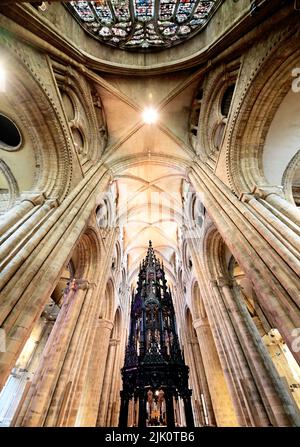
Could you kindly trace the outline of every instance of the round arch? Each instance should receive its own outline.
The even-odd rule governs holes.
[[[298,45],[298,40],[295,35],[295,31],[292,26],[287,32],[278,35],[276,44],[269,42],[267,48],[254,67],[245,86],[238,93],[238,102],[232,117],[226,143],[226,166],[230,185],[237,195],[243,192],[252,190],[254,185],[264,185],[269,184],[264,171],[263,156],[266,138],[272,121],[281,103],[291,88],[293,79],[291,75],[293,69],[300,60],[300,51]],[[285,49],[284,60],[282,54],[282,45]],[[296,34],[299,35],[299,29]]]
[[[22,136],[22,143],[18,150],[2,154],[1,158],[8,162],[11,169],[19,172],[19,178],[15,173],[16,181],[18,182],[20,191],[25,190],[43,191],[47,197],[57,197],[61,200],[69,193],[71,183],[73,166],[71,147],[66,135],[65,121],[58,107],[53,93],[41,79],[38,67],[34,68],[26,59],[25,53],[20,53],[17,47],[9,47],[4,38],[2,48],[2,55],[5,60],[7,75],[6,90],[1,94],[2,100],[1,113],[7,114],[5,109],[9,109],[9,118],[15,122]],[[13,157],[18,157],[19,163],[24,153],[22,169],[18,171]],[[24,183],[24,169],[28,171],[29,179],[23,189],[20,184]]]

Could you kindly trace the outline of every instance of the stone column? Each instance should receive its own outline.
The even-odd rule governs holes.
[[[86,283],[80,280],[81,286],[87,290],[85,298],[69,348],[56,386],[55,391],[49,404],[49,408],[45,422],[45,426],[73,426],[77,425],[81,415],[83,395],[88,376],[90,359],[94,343],[95,327],[95,323],[103,300],[99,298],[103,296],[111,263],[111,255],[115,242],[116,231],[112,230],[107,235],[105,242],[105,247],[103,246],[99,252],[94,254],[95,259],[87,259],[83,266],[90,278],[98,283]],[[105,251],[105,256],[101,254]],[[94,398],[98,398],[97,394]]]
[[[284,224],[289,234],[293,222],[291,212],[286,221],[272,230],[266,218],[258,214],[249,204],[241,202],[229,189],[224,183],[209,171],[205,164],[196,159],[189,176],[195,188],[202,196],[203,202],[224,241],[239,264],[252,282],[260,305],[273,327],[277,327],[291,350],[294,341],[293,330],[300,327],[300,312],[299,253],[290,241],[284,243],[283,236],[284,232],[283,228]],[[294,353],[296,359],[300,362],[300,351]],[[276,212],[276,208],[269,203],[269,209]],[[295,212],[296,207],[292,207]]]
[[[240,426],[254,426],[253,416],[252,418],[251,409],[247,404],[247,397],[243,389],[244,379],[241,375],[241,371],[240,362],[244,362],[245,360],[240,349],[239,343],[234,331],[234,328],[231,323],[218,286],[217,281],[213,280],[210,283],[211,289],[212,311],[212,316],[214,323],[214,337],[218,344],[218,350],[223,370],[234,406],[237,419]]]
[[[110,418],[110,414],[112,401],[110,401],[110,394],[111,388],[115,387],[116,376],[116,372],[114,366],[117,361],[116,354],[117,356],[118,341],[112,338],[109,343],[109,348],[108,353],[102,390],[97,420],[97,424],[96,425],[100,427],[107,426],[107,422]]]
[[[216,426],[216,421],[209,389],[206,375],[202,357],[199,345],[198,338],[197,339],[197,345],[193,346],[195,354],[195,362],[197,366],[196,369],[198,373],[200,385],[200,400],[201,398],[201,393],[203,394],[208,420],[208,425],[212,426]],[[199,403],[202,410],[204,413],[202,399]],[[205,418],[204,423],[205,425]]]
[[[239,287],[235,282],[231,285],[229,281],[221,277],[218,282],[224,294],[225,301],[244,352],[247,358],[250,369],[253,375],[253,379],[257,386],[269,417],[272,424],[278,426],[300,425],[300,415],[293,400],[290,396],[279,376],[266,348],[241,296]],[[264,417],[261,425],[265,425]]]
[[[0,267],[2,271],[0,282],[0,289],[4,287],[11,275],[18,269],[19,263],[16,262],[13,266],[9,266],[9,262],[13,259],[14,255],[19,252],[20,248],[19,245],[25,245],[30,239],[32,235],[36,234],[40,227],[42,226],[44,219],[49,217],[48,215],[51,210],[57,206],[57,201],[53,199],[48,199],[41,206],[37,207],[34,213],[21,225],[1,244],[0,251]]]
[[[46,426],[74,426],[80,401],[82,386],[82,382],[85,378],[86,360],[90,351],[89,338],[91,327],[92,316],[94,313],[95,302],[97,299],[97,289],[92,285],[86,289],[85,297],[71,341],[69,345],[59,377],[51,401],[49,401],[49,407],[44,424]]]
[[[296,249],[299,252],[300,241],[299,243],[300,229],[298,224],[293,222],[276,208],[267,202],[268,194],[263,194],[261,190],[257,191],[256,188],[254,193],[245,193],[241,194],[240,199],[242,202],[248,204],[254,211],[256,216],[264,221],[266,226],[266,230],[268,230],[278,239],[277,243],[281,242],[284,245],[290,249],[293,253],[297,255]]]
[[[111,339],[111,343],[115,344],[114,347],[114,352],[112,353],[113,357],[113,368],[111,372],[111,376],[108,375],[109,381],[109,392],[106,398],[108,403],[107,407],[106,416],[105,415],[106,421],[105,426],[114,426],[113,415],[114,417],[114,406],[117,402],[116,396],[119,395],[121,387],[120,380],[121,376],[120,369],[120,339],[112,340]]]
[[[96,331],[89,364],[89,372],[86,378],[83,401],[80,403],[81,407],[80,426],[89,426],[93,427],[96,426],[100,400],[101,393],[103,388],[103,383],[107,359],[112,328],[114,323],[108,320],[99,318],[96,323]]]
[[[215,303],[216,300],[214,290],[216,293],[216,297],[218,297],[218,287],[216,282],[209,282],[206,277],[204,268],[200,260],[203,260],[203,253],[199,252],[200,243],[198,238],[194,237],[187,239],[195,268],[199,286],[202,292],[202,297],[207,317],[207,322],[211,331],[223,373],[226,380],[231,399],[233,404],[238,425],[243,426],[251,425],[249,417],[246,416],[247,410],[243,401],[243,397],[239,390],[240,385],[233,366],[231,363],[231,357],[233,354],[233,347],[227,346],[224,340],[226,329],[224,318],[227,315],[222,316],[222,312]],[[206,369],[204,374],[208,375]],[[206,317],[203,321],[206,322]],[[202,358],[204,365],[204,358]]]
[[[28,191],[30,192],[23,192],[21,196],[20,201],[17,203],[9,210],[0,217],[0,244],[13,232],[15,228],[21,225],[34,212],[36,208],[43,204],[46,198],[42,192]]]
[[[196,370],[197,368],[194,357],[193,346],[196,340],[186,340],[185,346],[186,346],[185,352],[185,356],[187,363],[189,367],[189,374],[191,386],[193,390],[193,395],[192,397],[195,402],[200,400],[200,395],[202,390],[200,381],[198,379],[198,374]],[[204,412],[202,406],[202,401],[201,404],[201,410],[200,415],[197,408],[195,411],[195,421],[196,425],[205,425]]]
[[[207,318],[205,319],[199,319],[193,322],[193,324],[197,334],[199,345],[204,367],[213,408],[217,426],[236,426],[237,423],[233,406],[224,377],[221,365]]]
[[[280,212],[284,216],[285,216],[293,222],[299,227],[300,223],[300,211],[298,207],[292,204],[286,200],[283,196],[283,190],[282,186],[268,186],[270,185],[259,186],[255,185],[252,192],[255,196],[263,199],[275,209]]]
[[[50,398],[54,392],[59,375],[78,319],[85,296],[85,291],[77,289],[76,281],[74,280],[66,297],[65,297],[63,305],[47,343],[43,355],[43,360],[39,368],[35,374],[32,385],[24,406],[16,423],[17,426],[43,426],[47,414]]]
[[[3,386],[38,318],[42,311],[62,268],[68,260],[75,245],[83,231],[90,216],[94,209],[97,195],[105,188],[108,180],[108,173],[106,168],[98,163],[89,170],[84,179],[74,188],[60,205],[56,200],[50,205],[56,207],[43,217],[41,225],[33,231],[29,232],[18,245],[17,250],[9,261],[2,273],[1,281],[5,284],[1,290],[0,309],[0,325],[6,331],[7,351],[0,354],[0,388]]]

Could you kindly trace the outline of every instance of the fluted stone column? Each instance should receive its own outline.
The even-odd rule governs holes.
[[[207,380],[213,407],[215,418],[218,426],[236,426],[237,422],[233,406],[224,377],[222,369],[216,349],[213,338],[207,318],[205,319],[199,319],[193,322],[194,327],[196,331]]]
[[[107,374],[108,380],[108,392],[104,399],[107,399],[107,408],[105,418],[105,426],[114,426],[113,419],[114,405],[116,405],[116,396],[119,395],[121,387],[120,378],[121,380],[120,351],[120,341],[121,340],[117,339],[110,342],[114,344],[114,349],[112,353],[113,361],[113,367],[110,374]],[[117,426],[117,421],[115,423]]]
[[[246,362],[242,352],[237,338],[235,332],[228,315],[227,310],[222,300],[222,296],[217,281],[213,280],[210,283],[212,293],[210,298],[213,302],[212,307],[212,314],[214,319],[215,333],[219,342],[218,351],[221,353],[222,365],[232,399],[239,425],[244,426],[251,426],[255,425],[251,410],[252,410],[247,403],[247,397],[249,393],[245,393],[244,389],[245,379],[242,374],[240,365]],[[248,385],[246,390],[251,389],[250,394],[255,396],[256,390],[255,385],[250,380],[250,388]],[[244,369],[249,375],[246,365]],[[266,424],[270,423],[267,418]]]
[[[195,359],[196,367],[198,374],[200,385],[200,390],[203,394],[208,420],[208,425],[212,426],[216,426],[216,421],[213,407],[210,393],[208,385],[207,378],[200,349],[199,343],[197,337],[197,346],[193,346],[195,354]],[[203,412],[202,402],[201,400],[200,407]],[[201,399],[201,395],[200,398]]]
[[[43,426],[47,414],[49,403],[49,399],[54,392],[59,375],[64,362],[65,358],[82,306],[86,292],[77,288],[76,281],[73,281],[64,302],[53,329],[48,340],[43,356],[43,360],[35,375],[31,388],[23,408],[15,425],[28,426]]]
[[[113,403],[110,422],[109,426],[116,427],[118,426],[120,407],[120,391],[122,388],[122,383],[121,368],[123,364],[125,353],[125,347],[126,337],[123,337],[120,341],[118,348],[118,362],[116,362],[114,376],[116,379],[114,382],[114,386],[112,387],[110,399]],[[134,408],[135,413],[136,411],[137,403],[135,403]],[[128,298],[128,303],[130,302]]]
[[[19,227],[34,212],[36,208],[43,204],[46,198],[42,192],[29,191],[27,192],[23,192],[19,201],[9,210],[0,217],[0,244],[15,230],[15,226]]]
[[[35,234],[40,228],[46,218],[49,218],[48,214],[53,208],[57,207],[58,202],[54,199],[47,199],[41,206],[36,208],[35,212],[18,228],[1,244],[0,251],[0,268],[2,271],[0,281],[0,289],[4,287],[10,277],[18,268],[21,262],[21,258],[11,266],[9,263],[20,250],[19,246],[21,242],[25,244],[30,240],[31,236]],[[1,316],[4,311],[0,308]],[[30,241],[29,243],[26,245],[30,245]]]
[[[105,319],[99,318],[96,323],[96,329],[89,366],[89,372],[87,376],[86,381],[83,400],[81,404],[83,409],[80,418],[80,426],[89,426],[93,427],[96,426],[99,407],[101,394],[103,387],[103,383],[106,365],[113,322]]]
[[[86,363],[86,358],[90,350],[90,347],[88,342],[91,329],[91,322],[97,296],[97,288],[92,285],[87,287],[83,305],[81,309],[75,329],[65,357],[64,363],[52,397],[44,424],[46,426],[74,426],[77,414],[82,388],[82,383],[85,378]]]
[[[7,262],[1,276],[0,307],[0,325],[6,331],[7,351],[0,354],[0,388],[3,386],[23,347],[34,326],[36,320],[41,313],[63,266],[66,264],[75,245],[83,231],[95,205],[96,198],[106,186],[108,179],[108,170],[99,163],[89,170],[84,179],[76,185],[62,203],[52,199],[47,200],[44,205],[35,207],[41,218],[40,222],[35,222],[35,227],[27,227],[28,231],[23,233],[23,238],[18,245],[13,247],[13,253],[8,252]],[[20,237],[22,225],[16,225],[14,230]],[[5,239],[5,243],[13,239],[13,233],[9,233],[9,238]],[[39,210],[44,207],[49,208],[46,214]],[[34,220],[35,211],[31,216]],[[26,218],[23,223],[26,227]]]
[[[191,386],[193,390],[193,394],[192,397],[194,404],[200,400],[201,386],[198,379],[198,375],[196,369],[196,365],[194,359],[193,344],[196,342],[192,340],[186,340],[185,345],[186,346],[185,353],[185,358],[189,367],[189,374]],[[200,414],[197,407],[195,410],[195,424],[200,426],[205,424],[204,413],[202,407],[202,401],[201,404],[201,410]]]
[[[249,365],[256,383],[265,405],[266,409],[271,408],[271,412],[267,410],[271,422],[275,425],[281,426],[300,425],[300,415],[293,400],[290,396],[278,374],[258,331],[242,299],[239,287],[235,282],[231,285],[229,281],[223,278],[219,278],[219,283],[225,298],[228,310],[229,310],[244,351],[247,356]],[[263,419],[263,425],[265,424]]]
[[[216,281],[209,282],[204,274],[204,269],[200,261],[203,255],[199,258],[199,239],[195,238],[187,238],[193,261],[195,267],[199,285],[202,291],[202,296],[206,314],[209,325],[223,372],[233,404],[238,425],[243,426],[251,425],[251,420],[248,414],[248,410],[245,405],[244,397],[240,390],[241,385],[238,376],[235,371],[235,366],[236,360],[231,358],[235,356],[233,345],[228,344],[229,337],[226,336],[228,330],[226,324],[226,313],[222,316],[222,311],[216,303],[219,299],[219,291]]]
[[[286,219],[271,228],[269,219],[271,215],[265,216],[260,214],[252,207],[251,203],[244,203],[232,194],[228,187],[209,170],[200,160],[196,160],[189,175],[195,189],[202,195],[203,203],[224,241],[253,284],[260,305],[273,326],[278,328],[291,350],[294,340],[293,329],[300,327],[300,290],[299,275],[300,271],[299,252],[295,248],[297,232],[291,225],[296,220],[292,217],[297,210],[293,206],[293,213],[286,213]],[[278,218],[278,210],[275,206],[273,195],[268,195],[265,201],[269,200],[269,212],[273,212],[274,218]],[[295,357],[300,361],[300,352],[294,352]],[[275,202],[282,203],[282,199],[278,196]],[[289,239],[284,239],[283,234],[289,234]],[[290,229],[294,231],[295,235],[291,236]],[[286,200],[285,205],[290,209]],[[270,202],[272,196],[272,205]]]
[[[115,385],[116,377],[116,371],[114,371],[114,366],[117,361],[117,350],[119,342],[115,339],[111,339],[109,343],[109,347],[105,370],[105,373],[102,390],[100,401],[99,410],[97,420],[97,426],[107,426],[107,418],[109,418],[109,410],[110,412],[109,404],[113,404],[109,400],[111,388]]]
[[[298,207],[292,204],[286,200],[283,196],[283,188],[280,186],[271,186],[267,185],[263,186],[259,186],[255,185],[252,192],[256,197],[259,197],[263,199],[275,209],[281,213],[293,222],[300,226],[300,211]]]

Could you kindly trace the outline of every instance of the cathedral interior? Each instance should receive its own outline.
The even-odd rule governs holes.
[[[169,0],[21,1],[0,1],[0,427],[300,427],[300,1],[294,0]]]

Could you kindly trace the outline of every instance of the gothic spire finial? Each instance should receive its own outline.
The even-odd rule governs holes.
[[[137,395],[144,396],[150,391],[153,395],[153,390],[158,390],[158,393],[165,393],[171,398],[164,401],[160,400],[160,407],[157,407],[159,420],[155,420],[152,412],[152,403],[144,407],[144,400],[140,400],[138,425],[145,427],[164,425],[173,420],[173,399],[178,397],[186,399],[190,398],[191,392],[188,386],[188,378],[189,368],[185,365],[177,333],[175,312],[170,291],[168,292],[164,271],[159,267],[161,261],[155,256],[151,241],[150,241],[146,257],[143,263],[145,264],[139,276],[138,285],[130,316],[130,328],[128,342],[125,353],[125,361],[122,369],[123,385],[122,398],[128,401]],[[121,404],[122,422],[126,426],[128,419],[128,406]],[[190,404],[184,406],[186,410],[186,422],[190,409]],[[193,425],[192,414],[190,417],[192,427]]]

